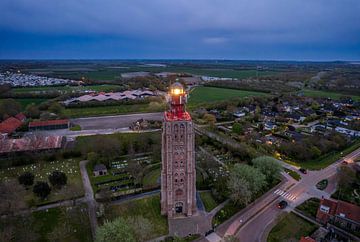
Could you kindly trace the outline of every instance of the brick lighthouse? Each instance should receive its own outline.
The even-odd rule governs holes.
[[[180,83],[175,83],[170,87],[169,98],[169,110],[164,113],[164,117],[162,137],[162,160],[161,183],[161,213],[168,216],[169,218],[191,216],[196,212],[196,187],[195,154],[194,133],[193,124],[189,113],[185,111],[185,106],[187,98],[184,88]]]

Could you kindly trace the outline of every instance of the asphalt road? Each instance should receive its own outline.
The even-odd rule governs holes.
[[[341,164],[342,159],[324,169],[317,171],[308,171],[308,174],[304,174],[299,182],[286,191],[286,195],[273,194],[268,196],[272,196],[276,195],[277,199],[275,200],[264,208],[255,216],[242,226],[240,225],[236,235],[242,242],[257,242],[264,241],[266,238],[268,233],[275,224],[274,223],[275,219],[279,216],[282,210],[276,208],[276,204],[281,200],[288,200],[289,205],[286,211],[290,211],[310,197],[316,197],[321,198],[322,196],[327,197],[330,195],[316,189],[315,185],[320,181],[336,174],[338,168]],[[344,158],[347,160],[352,160],[360,155],[360,148]],[[288,199],[293,198],[295,199]]]
[[[157,113],[144,113],[124,115],[106,116],[95,117],[79,118],[70,120],[72,123],[81,126],[82,130],[90,130],[109,129],[113,129],[128,128],[131,124],[140,119],[151,120],[163,120],[163,115],[162,111]]]

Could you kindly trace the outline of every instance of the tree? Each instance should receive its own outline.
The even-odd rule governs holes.
[[[237,134],[239,134],[243,133],[243,129],[241,124],[239,123],[234,123],[232,127],[232,131]]]
[[[270,184],[275,180],[279,179],[280,178],[280,174],[282,170],[282,167],[276,159],[272,157],[266,156],[260,156],[260,157],[253,159],[252,162],[255,168],[256,168],[261,171],[260,172],[266,176],[266,181],[267,179],[268,184]]]
[[[48,111],[51,111],[49,112],[57,114],[59,115],[63,113],[64,109],[63,105],[62,107],[58,102],[54,102],[49,106]]]
[[[97,229],[96,233],[96,237],[95,241],[98,242],[106,242],[110,241],[115,242],[135,242],[136,240],[133,231],[124,218],[118,217],[118,218],[112,221],[113,222],[105,221],[104,225],[103,225]]]
[[[252,200],[266,185],[266,178],[264,174],[263,174],[257,169],[251,166],[243,164],[235,164],[235,165],[231,172],[230,173],[230,181],[240,183],[244,181],[248,182],[248,187],[251,194]]]
[[[140,184],[142,180],[143,176],[143,169],[141,165],[140,165],[138,161],[134,160],[130,160],[126,169],[127,172],[135,179],[135,183]]]
[[[22,174],[18,177],[18,179],[19,183],[25,186],[32,186],[34,182],[34,175],[30,172],[26,172]]]
[[[20,112],[21,111],[21,107],[20,103],[19,103],[13,99],[5,99],[0,102],[0,119],[5,119],[9,117],[14,116]]]
[[[212,126],[214,126],[216,122],[216,117],[214,115],[210,114],[204,114],[203,118],[206,122]]]
[[[26,116],[32,118],[39,118],[40,116],[40,111],[37,106],[33,103],[32,103],[28,105],[27,106],[25,112]]]
[[[48,178],[52,186],[59,189],[63,186],[67,184],[67,177],[65,173],[60,171],[53,171],[52,174],[50,174]]]
[[[150,220],[145,218],[141,216],[137,216],[133,217],[129,217],[127,220],[127,222],[130,226],[134,232],[134,234],[136,241],[145,241],[149,239],[153,233],[154,226],[150,221]]]
[[[249,204],[253,196],[252,191],[250,191],[249,185],[247,181],[241,178],[240,179],[236,176],[230,176],[230,178],[228,182],[228,186],[231,192],[230,197],[233,202],[237,204],[241,204],[247,206],[245,205]]]
[[[33,192],[39,197],[42,199],[44,199],[50,194],[51,190],[51,189],[47,182],[43,182],[39,181],[34,185],[33,190]]]

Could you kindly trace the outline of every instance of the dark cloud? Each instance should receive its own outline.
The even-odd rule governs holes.
[[[1,0],[0,5],[1,12],[0,19],[0,30],[9,37],[22,35],[31,39],[42,36],[44,44],[53,42],[52,46],[56,46],[57,40],[70,41],[69,45],[75,49],[82,44],[90,42],[95,39],[98,44],[111,43],[114,52],[121,52],[142,57],[142,53],[135,53],[126,41],[135,42],[142,45],[142,51],[146,54],[166,55],[173,50],[182,49],[189,57],[214,55],[214,57],[251,58],[251,52],[246,56],[242,56],[243,50],[253,50],[256,46],[266,53],[274,52],[284,46],[289,56],[300,55],[296,50],[316,47],[322,50],[324,56],[360,58],[359,48],[354,47],[360,44],[360,0],[354,0],[195,0],[89,0],[38,0],[34,1],[22,0]],[[11,52],[11,43],[0,43],[0,50]],[[54,47],[45,47],[41,50],[50,54],[54,52]],[[17,54],[26,53],[26,49],[19,48]],[[253,58],[262,58],[256,53]],[[291,45],[295,50],[286,49]],[[98,56],[103,53],[93,53]],[[319,54],[316,49],[312,52]],[[0,53],[2,58],[7,56]],[[298,58],[307,58],[305,55]]]

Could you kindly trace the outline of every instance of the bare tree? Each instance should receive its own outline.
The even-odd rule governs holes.
[[[14,214],[20,210],[25,208],[26,210],[27,206],[24,200],[25,194],[25,188],[18,183],[15,179],[7,181],[4,181],[0,183],[0,214]]]

